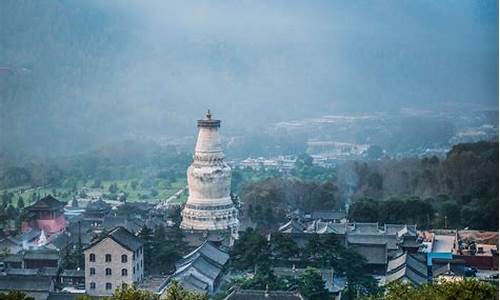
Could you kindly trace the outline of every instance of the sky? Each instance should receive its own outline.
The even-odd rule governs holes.
[[[114,139],[146,135],[184,136],[195,130],[195,120],[210,108],[231,132],[257,130],[281,121],[332,114],[379,111],[396,113],[407,107],[432,108],[441,103],[456,105],[472,104],[482,108],[498,109],[498,2],[493,0],[463,1],[400,0],[372,1],[189,1],[138,1],[120,0],[24,1],[4,0],[0,5],[0,150],[20,149],[42,153],[55,150],[72,152]]]

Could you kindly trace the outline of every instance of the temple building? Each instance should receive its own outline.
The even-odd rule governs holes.
[[[239,224],[238,215],[238,211],[233,202],[230,194],[231,176],[231,169],[224,160],[224,155],[218,130],[220,127],[220,120],[214,120],[209,110],[204,120],[198,120],[198,136],[195,148],[195,152],[192,165],[187,169],[187,175],[189,190],[189,196],[182,212],[182,219],[181,228],[185,230],[210,233],[219,232],[228,233],[231,240],[237,237]]]
[[[42,230],[49,236],[56,233],[64,231],[66,227],[66,221],[64,215],[64,207],[66,203],[58,200],[50,195],[37,201],[33,204],[25,208],[23,216],[22,231],[25,232],[35,229]]]

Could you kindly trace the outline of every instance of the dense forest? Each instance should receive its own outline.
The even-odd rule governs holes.
[[[298,166],[291,176],[283,177],[270,174],[256,181],[248,181],[241,189],[240,195],[246,214],[255,222],[264,228],[276,226],[278,222],[286,220],[286,213],[298,208],[307,211],[343,208],[345,204],[350,204],[349,216],[352,220],[360,222],[405,223],[417,224],[421,228],[466,228],[497,230],[498,224],[498,142],[479,142],[455,145],[443,160],[436,157],[397,160],[387,159],[347,163],[336,169],[326,169],[316,168],[311,164]]]
[[[479,142],[478,143],[462,144],[455,145],[448,153],[445,159],[441,160],[436,157],[419,159],[391,160],[383,160],[357,163],[353,166],[358,178],[353,197],[354,202],[350,210],[351,218],[357,221],[380,222],[389,222],[402,221],[417,224],[424,227],[437,227],[486,229],[495,230],[498,226],[498,183],[499,177],[498,142]]]

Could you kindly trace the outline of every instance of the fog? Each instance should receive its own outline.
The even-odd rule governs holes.
[[[209,108],[222,120],[225,134],[238,134],[260,130],[277,122],[324,115],[360,112],[380,112],[397,113],[408,107],[432,109],[438,104],[465,105],[498,109],[498,1],[399,1],[126,1],[120,0],[28,1],[0,0],[0,151],[43,155],[77,153],[115,140],[147,136],[180,137],[193,134],[196,120]]]

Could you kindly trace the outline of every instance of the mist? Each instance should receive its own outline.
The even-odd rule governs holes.
[[[0,151],[44,155],[77,153],[113,141],[137,137],[162,136],[177,138],[195,134],[195,119],[201,118],[209,107],[222,122],[223,132],[238,135],[262,130],[278,122],[333,114],[382,112],[397,113],[406,108],[434,109],[440,103],[457,106],[473,104],[481,108],[498,109],[498,1],[184,1],[22,1],[6,0],[0,3]]]

